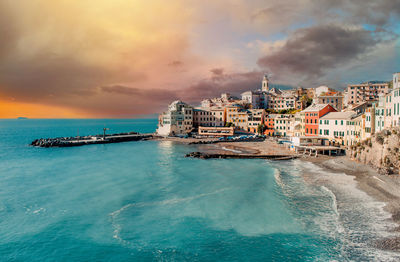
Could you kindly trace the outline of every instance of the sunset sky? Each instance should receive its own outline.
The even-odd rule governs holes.
[[[237,94],[246,90],[258,88],[263,74],[269,72],[273,83],[307,87],[325,85],[339,89],[350,83],[356,83],[369,80],[391,80],[392,74],[400,70],[400,0],[289,0],[285,1],[233,0],[206,1],[202,0],[33,0],[0,0],[0,118],[13,118],[20,116],[44,118],[89,117],[130,117],[158,113],[164,110],[169,102],[178,99],[195,104],[202,98],[217,96],[222,92]]]

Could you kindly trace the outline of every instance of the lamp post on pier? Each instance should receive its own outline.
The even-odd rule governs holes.
[[[105,128],[104,126],[103,131],[103,140],[105,140],[106,130],[109,130],[109,128]]]

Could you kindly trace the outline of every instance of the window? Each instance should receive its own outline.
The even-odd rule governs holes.
[[[336,121],[335,119],[335,125],[339,124],[338,123],[337,119]]]

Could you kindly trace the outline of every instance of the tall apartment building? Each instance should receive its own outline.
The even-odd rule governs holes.
[[[367,101],[369,101],[378,100],[379,96],[380,93],[387,94],[389,91],[389,85],[387,82],[371,81],[370,82],[366,82],[361,84],[352,85],[348,85],[347,90],[347,97],[346,102],[347,100],[348,105],[357,104]]]

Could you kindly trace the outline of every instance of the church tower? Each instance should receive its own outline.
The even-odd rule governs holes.
[[[269,80],[267,75],[264,75],[262,83],[262,91],[268,92],[269,90]]]

